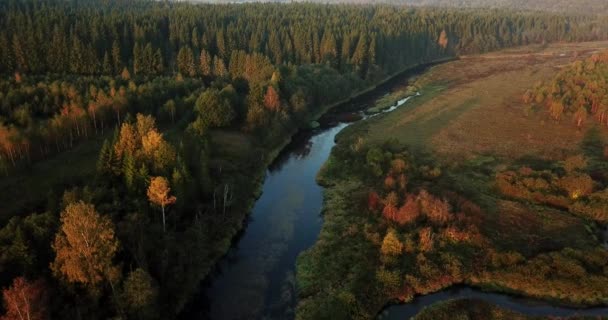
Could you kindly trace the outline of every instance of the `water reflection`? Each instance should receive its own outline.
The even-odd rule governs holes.
[[[322,201],[322,189],[316,183],[314,177],[329,154],[334,144],[334,137],[347,124],[340,124],[332,128],[312,134],[308,139],[294,140],[295,145],[291,145],[289,153],[269,170],[264,184],[262,197],[255,203],[247,231],[239,241],[230,251],[228,260],[220,262],[219,271],[212,284],[206,291],[209,302],[209,316],[214,319],[246,319],[267,317],[271,316],[282,319],[292,317],[295,304],[294,279],[294,267],[297,256],[300,252],[313,245],[321,226],[320,212]]]

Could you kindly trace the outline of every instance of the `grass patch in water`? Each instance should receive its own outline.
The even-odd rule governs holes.
[[[414,86],[408,86],[397,91],[391,93],[376,100],[373,106],[365,110],[365,114],[373,114],[381,112],[394,106],[400,101],[408,97],[415,96],[418,89]]]

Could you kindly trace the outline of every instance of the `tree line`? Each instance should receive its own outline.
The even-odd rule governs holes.
[[[239,51],[249,54],[258,53],[267,58],[274,64],[295,64],[326,63],[341,70],[356,70],[363,74],[394,70],[420,58],[441,53],[441,49],[456,53],[486,51],[502,47],[547,41],[576,41],[606,38],[605,21],[583,16],[537,13],[521,13],[487,10],[414,9],[388,6],[331,6],[308,4],[195,5],[180,3],[144,1],[107,1],[102,6],[95,0],[75,1],[60,1],[8,0],[1,3],[0,68],[3,72],[94,74],[118,75],[125,67],[137,75],[152,75],[180,72],[184,75],[209,75],[213,72],[220,75],[236,68]],[[443,48],[436,43],[441,31],[446,31],[451,41]],[[231,77],[241,76],[241,72],[232,72]]]
[[[581,41],[607,38],[605,21],[586,16],[533,13],[526,14],[487,10],[414,9],[386,6],[331,6],[308,4],[195,5],[180,3],[141,1],[59,1],[10,0],[0,3],[0,72],[6,74],[0,82],[0,126],[1,166],[4,172],[21,160],[31,161],[68,148],[109,126],[118,126],[127,112],[154,112],[158,116],[170,116],[173,122],[180,105],[170,97],[196,94],[196,87],[219,79],[233,87],[242,99],[230,102],[235,110],[234,120],[250,131],[265,127],[275,117],[267,111],[278,110],[277,103],[289,107],[283,112],[296,113],[309,106],[327,103],[346,97],[355,90],[413,64],[463,53],[482,52],[511,46],[552,41]],[[274,97],[274,107],[263,108],[267,94]],[[191,106],[182,104],[182,110],[190,110]],[[163,101],[163,106],[155,105],[154,101]],[[109,120],[113,113],[116,121]]]

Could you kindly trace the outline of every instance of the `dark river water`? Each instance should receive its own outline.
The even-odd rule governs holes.
[[[353,118],[346,111],[360,110],[379,97],[406,86],[408,77],[423,72],[426,68],[421,67],[388,83],[369,93],[340,107],[320,120],[321,127],[313,131],[305,131],[298,133],[267,171],[262,194],[255,204],[242,235],[236,240],[226,257],[222,259],[213,275],[202,285],[202,291],[187,308],[187,319],[290,319],[294,317],[296,301],[294,270],[297,256],[314,244],[321,229],[322,188],[316,184],[315,176],[330,154],[336,135],[349,124],[338,119]],[[492,302],[503,302],[502,306],[532,314],[549,315],[573,315],[573,310],[553,307],[547,304],[527,307],[530,300],[516,300],[504,295],[484,293],[467,288],[460,288],[418,298],[411,304],[387,307],[379,317],[391,319],[408,319],[426,305],[449,298],[468,297],[482,298]],[[398,107],[407,107],[408,99],[404,99],[385,112],[389,112]],[[608,315],[608,309],[597,309],[602,314]]]
[[[576,315],[583,316],[608,316],[608,308],[603,307],[582,309],[563,307],[558,306],[542,301],[528,298],[516,297],[504,294],[485,292],[477,289],[464,286],[457,286],[436,293],[415,298],[411,303],[406,304],[389,306],[378,316],[378,319],[387,320],[402,320],[409,319],[421,311],[423,308],[438,302],[453,299],[472,299],[486,301],[497,305],[503,308],[531,316],[539,316],[568,317]]]

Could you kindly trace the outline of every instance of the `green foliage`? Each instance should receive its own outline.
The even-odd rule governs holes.
[[[206,90],[199,96],[196,102],[196,110],[198,114],[198,118],[197,121],[201,121],[204,126],[208,128],[211,127],[222,127],[230,125],[235,117],[235,112],[231,104],[231,96],[234,95],[233,90],[226,88],[222,91],[213,88]]]
[[[154,314],[157,305],[158,289],[155,285],[154,280],[145,270],[138,268],[130,273],[124,282],[123,297],[124,295],[124,302],[130,314],[135,317],[149,319],[158,318],[158,314]]]
[[[2,254],[0,256],[0,272],[3,276],[3,281],[19,275],[35,275],[48,266],[48,260],[51,255],[49,244],[56,229],[58,221],[50,212],[40,214],[32,214],[24,218],[16,217],[12,218],[0,231],[0,246]]]

